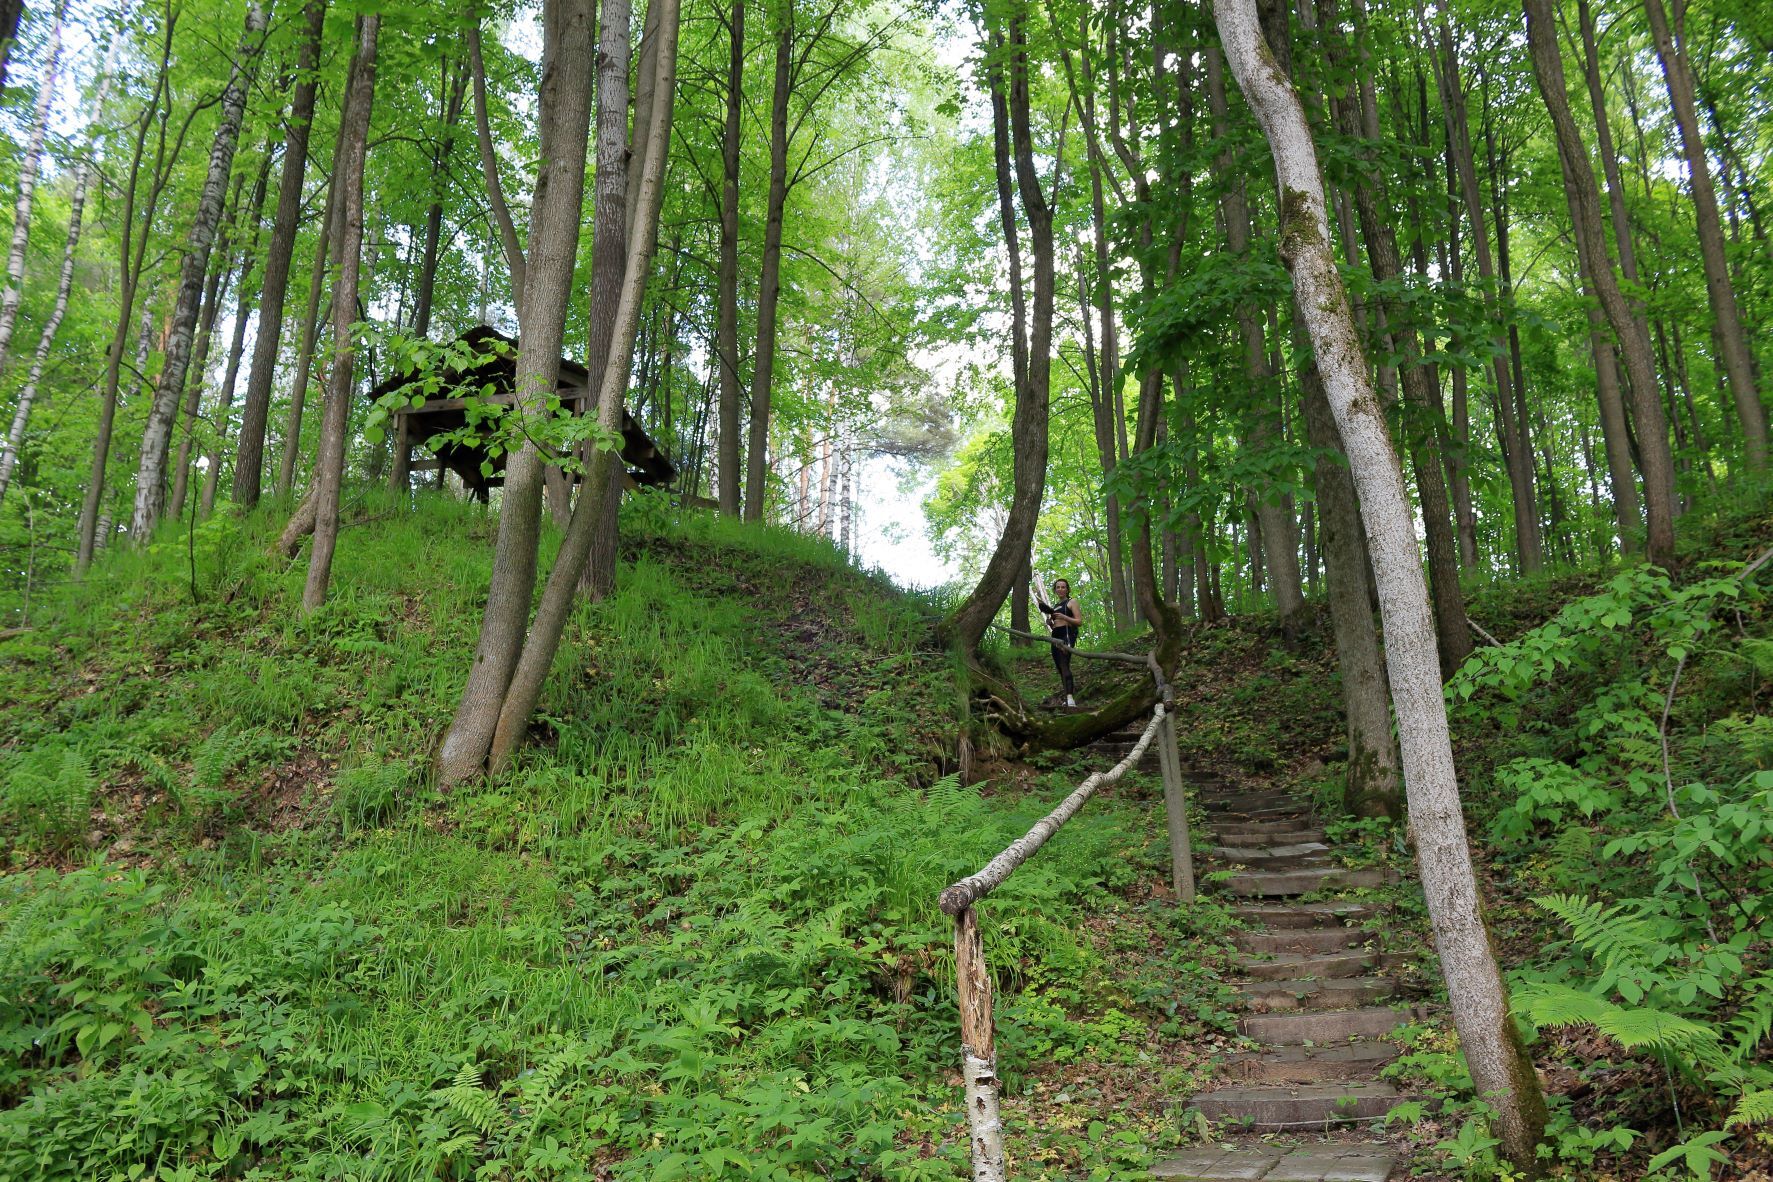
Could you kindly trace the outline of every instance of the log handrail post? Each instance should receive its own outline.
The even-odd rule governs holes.
[[[965,1102],[974,1182],[1006,1182],[1007,1162],[995,1049],[991,978],[985,958],[976,905],[1001,885],[1075,815],[1099,788],[1114,783],[1139,762],[1152,742],[1157,742],[1163,777],[1173,888],[1180,902],[1193,902],[1194,890],[1190,837],[1173,714],[1174,694],[1155,656],[1079,651],[1056,640],[1013,629],[1001,629],[1011,634],[1048,642],[1075,655],[1145,666],[1154,678],[1159,696],[1151,717],[1131,751],[1111,769],[1090,775],[1050,812],[975,873],[946,887],[939,896],[939,908],[953,918],[957,996],[960,1016]]]

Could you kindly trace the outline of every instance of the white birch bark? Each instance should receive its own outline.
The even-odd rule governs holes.
[[[1332,250],[1318,159],[1301,102],[1263,40],[1254,0],[1215,0],[1216,21],[1229,63],[1268,141],[1275,162],[1281,209],[1280,254],[1293,279],[1297,304],[1307,323],[1328,400],[1344,442],[1359,495],[1379,595],[1408,802],[1417,840],[1419,868],[1461,1045],[1477,1089],[1496,1110],[1495,1127],[1509,1159],[1532,1174],[1545,1120],[1543,1097],[1508,1010],[1505,986],[1485,929],[1460,804],[1427,591],[1400,465],[1368,376],[1369,371]]]
[[[67,309],[72,286],[78,245],[82,230],[84,206],[94,169],[95,135],[90,137],[87,153],[76,168],[70,202],[67,234],[55,302],[50,316],[44,324],[28,375],[20,391],[4,447],[0,452],[0,500],[3,500],[14,470],[41,379],[56,336]],[[106,55],[92,109],[102,115],[110,91],[116,55],[122,39],[114,37]],[[94,119],[95,130],[100,120]]]
[[[20,170],[12,234],[7,261],[6,287],[0,294],[0,368],[4,367],[22,301],[26,255],[34,197],[61,58],[61,32],[66,3],[62,0],[56,6],[48,41],[45,71],[33,112],[29,137]]]
[[[161,373],[155,389],[143,437],[130,533],[137,545],[146,544],[159,520],[165,501],[164,477],[175,412],[188,370],[199,302],[244,116],[249,78],[262,45],[268,17],[265,7],[256,0],[247,7],[245,28],[222,100],[221,117],[211,151],[207,174],[187,241],[174,317]]]

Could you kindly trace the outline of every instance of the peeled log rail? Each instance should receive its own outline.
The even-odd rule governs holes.
[[[995,890],[1009,875],[1029,858],[1103,786],[1116,782],[1139,761],[1158,732],[1166,712],[1161,702],[1153,709],[1153,716],[1130,753],[1110,770],[1093,774],[1025,834],[1013,842],[978,872],[947,887],[939,896],[939,906],[947,915],[956,916]]]
[[[1161,737],[1175,741],[1164,702],[1154,706],[1152,718],[1127,756],[1110,769],[1090,776],[1054,809],[976,873],[945,888],[938,901],[942,910],[954,918],[955,961],[963,1056],[963,1076],[974,1182],[1005,1182],[1006,1158],[996,1062],[991,982],[974,905],[991,893],[1046,843],[1102,786],[1114,783],[1137,764],[1152,741]],[[1167,801],[1177,761],[1173,749],[1165,753],[1164,766]],[[1180,802],[1180,777],[1177,773],[1175,799]],[[1185,818],[1181,836],[1186,849],[1187,835]],[[1190,869],[1188,898],[1192,899],[1192,875]],[[1172,853],[1176,847],[1175,832],[1172,828]],[[1183,873],[1179,863],[1174,874]]]

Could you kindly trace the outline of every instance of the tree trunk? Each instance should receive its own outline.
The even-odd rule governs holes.
[[[1004,38],[993,31],[987,69],[1001,153],[1003,107],[1007,109],[1016,180],[1028,226],[1033,260],[1033,304],[1025,353],[1025,380],[1017,386],[1012,428],[1013,476],[1012,501],[1005,528],[976,587],[943,621],[940,631],[949,645],[966,654],[974,653],[1019,573],[1027,567],[1045,484],[1049,439],[1048,418],[1055,283],[1052,209],[1040,187],[1031,132],[1028,63],[1021,15],[1009,18],[1008,59],[1010,78],[1006,103],[1003,96],[1002,67],[997,61],[1003,55]],[[999,172],[1000,205],[1005,171],[1000,153]],[[1006,211],[1005,222],[1013,222],[1013,211]],[[1020,260],[1012,251],[1012,268]]]
[[[732,0],[728,21],[730,33],[722,155],[723,178],[720,211],[715,350],[719,367],[718,496],[720,513],[737,517],[741,510],[741,392],[738,355],[739,197],[743,88],[745,0]]]
[[[607,367],[627,255],[627,200],[629,185],[629,121],[632,10],[629,0],[602,0],[597,31],[599,40],[595,127],[596,157],[589,324],[586,364],[590,382],[598,382]],[[592,601],[602,600],[613,588],[617,537],[615,510],[620,498],[620,464],[600,464],[591,446],[581,452],[584,463],[580,497],[588,496],[593,479],[617,483],[599,492],[608,510],[597,524],[591,550],[598,560],[587,562],[581,590]],[[583,406],[582,413],[599,413],[590,405]]]
[[[149,542],[165,505],[165,472],[174,414],[186,380],[199,300],[221,214],[226,184],[232,165],[244,114],[246,94],[267,23],[267,12],[258,0],[251,0],[246,11],[245,30],[235,56],[221,104],[222,112],[196,214],[188,236],[172,328],[160,377],[155,389],[143,437],[130,534],[137,546]]]
[[[599,427],[609,432],[618,429],[632,365],[632,354],[656,242],[674,101],[680,16],[679,0],[651,0],[658,17],[649,12],[648,23],[657,30],[649,118],[644,137],[636,130],[639,189],[629,227],[623,285],[614,322],[608,363],[601,377],[598,398]],[[606,499],[612,486],[605,474],[618,458],[609,452],[598,452],[598,466],[579,497],[497,719],[497,726],[489,745],[490,763],[494,772],[504,766],[522,742],[558,648],[590,552],[595,528],[607,509]]]
[[[44,323],[28,374],[19,392],[13,418],[0,459],[0,497],[2,501],[14,472],[37,392],[56,336],[68,306],[74,277],[77,249],[82,233],[84,206],[93,175],[98,124],[96,120],[85,152],[75,170],[68,216],[68,227],[55,301],[50,316]],[[114,78],[114,63],[124,38],[113,37],[108,48],[91,108],[101,120]]]
[[[323,314],[321,301],[325,287],[332,241],[338,233],[339,199],[337,183],[339,155],[335,145],[331,183],[312,265],[301,340],[291,387],[277,486],[278,495],[286,496],[293,487],[296,469],[302,453],[301,434],[306,397]]]
[[[1381,297],[1377,307],[1386,326],[1382,334],[1392,340],[1399,358],[1398,375],[1404,398],[1418,422],[1406,416],[1403,428],[1417,482],[1423,519],[1439,655],[1443,678],[1450,678],[1470,654],[1473,645],[1459,582],[1459,568],[1439,445],[1440,415],[1439,400],[1413,328],[1407,326],[1404,310],[1394,300]],[[1360,170],[1355,187],[1355,203],[1369,264],[1381,288],[1402,282],[1403,268],[1394,233],[1381,210],[1383,176],[1375,166]],[[1366,137],[1368,130],[1353,103],[1345,101],[1334,104],[1342,131],[1353,138]],[[1369,138],[1370,152],[1378,144]]]
[[[1655,47],[1663,69],[1685,157],[1708,298],[1724,368],[1743,433],[1748,466],[1755,471],[1767,467],[1767,415],[1756,388],[1751,357],[1731,279],[1710,168],[1699,127],[1692,75],[1681,24],[1682,12],[1677,4],[1675,28],[1671,28],[1661,0],[1644,0]]]
[[[468,23],[467,40],[478,147],[492,218],[507,262],[513,301],[521,328],[524,315],[524,294],[527,289],[526,260],[503,189],[487,108],[484,63],[482,57],[479,22],[475,20]]]
[[[229,415],[243,352],[246,327],[252,315],[252,306],[262,292],[251,284],[251,269],[258,250],[260,232],[262,228],[261,212],[270,160],[268,156],[255,190],[252,208],[255,225],[252,241],[243,257],[231,340],[223,378],[213,417],[214,436],[206,453],[207,468],[199,502],[199,514],[205,518],[212,512],[219,483]]]
[[[316,611],[326,601],[338,530],[348,422],[354,375],[355,345],[351,330],[356,321],[364,228],[364,170],[375,92],[380,14],[368,13],[358,17],[356,42],[341,122],[338,168],[339,228],[332,259],[337,271],[333,299],[333,357],[329,365],[315,484],[312,494],[316,522],[301,607],[305,615]]]
[[[1308,362],[1300,375],[1309,441],[1318,452],[1315,469],[1316,497],[1321,520],[1320,536],[1345,712],[1348,745],[1343,800],[1349,815],[1401,817],[1403,809],[1398,750],[1393,734],[1383,654],[1371,615],[1371,580],[1361,542],[1362,521],[1347,461],[1315,362]]]
[[[271,240],[268,250],[258,312],[258,322],[238,438],[232,490],[232,501],[244,511],[256,507],[262,491],[265,447],[272,390],[282,336],[285,304],[296,238],[302,219],[302,193],[318,83],[318,68],[327,0],[309,0],[304,10],[305,28],[298,59]]]
[[[1591,261],[1596,291],[1624,355],[1644,486],[1647,521],[1647,554],[1651,562],[1668,568],[1674,561],[1673,463],[1667,426],[1659,398],[1647,328],[1627,302],[1614,275],[1605,242],[1596,178],[1569,106],[1552,0],[1524,0],[1529,46],[1536,82],[1553,124],[1566,193],[1576,234]]]
[[[420,269],[414,309],[413,334],[420,338],[428,338],[434,302],[436,272],[439,259],[443,213],[443,190],[449,157],[454,146],[454,131],[460,116],[466,81],[466,62],[461,62],[451,77],[443,97],[440,132],[443,139],[433,153],[430,177],[431,200],[426,211]]]
[[[1251,490],[1261,547],[1284,637],[1293,644],[1304,604],[1297,553],[1296,529],[1292,513],[1273,489]],[[1261,311],[1246,302],[1236,310],[1244,352],[1244,373],[1255,397],[1252,423],[1244,442],[1255,453],[1274,445],[1278,433],[1280,388],[1268,364]],[[1228,147],[1215,157],[1214,170],[1228,182],[1222,201],[1226,250],[1236,257],[1249,254],[1252,226],[1242,175],[1236,172]],[[1228,144],[1228,110],[1219,53],[1211,48],[1207,52],[1208,95],[1216,136]]]
[[[1514,413],[1514,391],[1506,357],[1507,341],[1495,263],[1476,174],[1464,91],[1459,78],[1459,67],[1446,12],[1445,0],[1441,0],[1438,29],[1440,50],[1436,65],[1448,136],[1478,264],[1485,309],[1492,328],[1496,356],[1492,366],[1496,387],[1498,433],[1514,501],[1516,551],[1522,574],[1541,569],[1543,558],[1535,508],[1530,456],[1520,447]]]
[[[776,32],[774,83],[770,116],[770,171],[757,309],[757,340],[753,363],[748,449],[746,463],[744,518],[749,521],[763,520],[767,473],[766,458],[777,329],[784,208],[787,193],[788,107],[791,92],[794,36],[793,5],[782,6],[781,26]]]
[[[108,460],[119,395],[123,358],[149,237],[145,227],[151,226],[169,174],[160,168],[167,158],[168,97],[170,92],[170,64],[176,20],[168,19],[161,29],[159,58],[154,89],[140,116],[125,189],[119,260],[120,285],[118,318],[107,358],[100,415],[78,529],[75,566],[76,578],[84,574],[93,556],[104,499]],[[136,234],[139,186],[148,130],[158,113],[158,141],[148,196],[141,209],[142,233]],[[146,363],[146,344],[151,330],[150,311],[144,300],[136,371],[138,376]]]
[[[6,286],[0,293],[0,370],[5,367],[23,295],[26,256],[35,190],[61,62],[63,21],[67,0],[57,0],[53,13],[46,52],[45,70],[36,99],[24,154],[20,166],[11,239],[7,260]]]
[[[556,389],[566,310],[573,280],[579,239],[593,73],[592,0],[549,0],[544,10],[544,65],[540,101],[541,161],[533,198],[520,339],[516,367],[516,389],[523,392],[522,413],[540,417]],[[481,772],[521,651],[536,577],[544,457],[535,443],[527,441],[508,462],[491,581],[474,662],[455,715],[438,751],[437,768],[440,781],[447,788]],[[589,477],[579,496],[575,514],[595,498]]]
[[[1544,1132],[1545,1108],[1534,1071],[1508,1009],[1506,988],[1485,930],[1458,792],[1427,593],[1401,469],[1367,375],[1367,366],[1330,245],[1321,174],[1302,105],[1263,41],[1252,0],[1216,0],[1215,13],[1226,56],[1265,133],[1275,162],[1281,210],[1280,255],[1294,281],[1296,302],[1306,318],[1326,395],[1347,452],[1367,531],[1382,614],[1406,789],[1417,840],[1418,864],[1461,1045],[1478,1091],[1495,1110],[1494,1126],[1506,1158],[1528,1174],[1537,1173],[1536,1147]]]

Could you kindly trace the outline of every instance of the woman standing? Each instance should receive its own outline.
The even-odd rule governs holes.
[[[1071,666],[1071,654],[1077,643],[1081,622],[1081,611],[1071,598],[1069,582],[1063,578],[1054,583],[1056,602],[1049,606],[1043,595],[1037,596],[1038,609],[1045,615],[1054,643],[1051,647],[1055,667],[1060,677],[1067,707],[1076,707],[1075,689]]]

